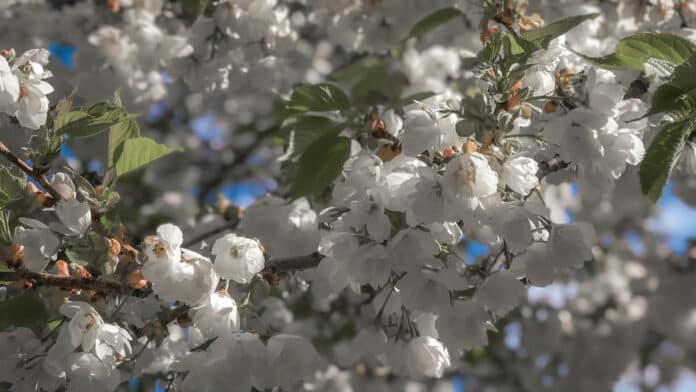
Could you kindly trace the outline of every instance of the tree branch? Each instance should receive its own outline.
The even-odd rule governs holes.
[[[319,252],[315,252],[308,255],[284,258],[271,258],[266,264],[266,269],[273,269],[277,272],[286,272],[296,270],[302,270],[316,267],[325,256],[318,253]]]
[[[567,168],[570,164],[570,162],[563,161],[557,154],[555,157],[547,161],[540,162],[539,166],[539,170],[537,176],[540,180],[550,174]]]
[[[63,199],[59,192],[50,184],[44,175],[45,171],[38,171],[37,169],[30,166],[24,161],[15,155],[5,144],[0,141],[0,153],[8,159],[12,163],[23,171],[27,175],[37,182],[49,193],[56,202]]]
[[[24,280],[31,281],[33,286],[47,286],[70,290],[70,289],[91,290],[103,293],[117,295],[122,294],[126,294],[130,291],[130,287],[125,283],[110,280],[62,276],[45,273],[39,273],[22,270],[20,271],[4,271],[0,272],[0,281],[17,281]]]

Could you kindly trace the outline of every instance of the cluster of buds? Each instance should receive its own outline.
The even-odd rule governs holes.
[[[509,97],[503,104],[504,109],[508,112],[519,112],[520,117],[527,119],[531,118],[532,111],[532,107],[526,102],[522,102],[523,96],[528,94],[529,90],[523,89],[522,81],[517,81],[510,87],[509,92]]]
[[[538,13],[526,14],[527,6],[527,0],[487,0],[485,6],[487,11],[486,13],[487,17],[504,26],[509,31],[516,33],[523,33],[534,30],[540,27],[544,26],[544,20]],[[486,21],[481,32],[481,40],[485,42],[488,37],[498,31],[497,28],[493,28],[489,27]]]
[[[387,162],[395,158],[401,154],[402,150],[402,146],[400,140],[387,131],[385,122],[377,116],[377,114],[373,113],[370,119],[370,127],[371,135],[376,139],[384,142],[378,150],[376,154],[382,161]]]

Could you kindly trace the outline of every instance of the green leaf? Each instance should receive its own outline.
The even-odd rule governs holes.
[[[380,64],[367,70],[363,74],[361,78],[355,82],[351,89],[351,101],[354,108],[362,109],[370,106],[389,103],[398,100],[401,94],[404,85],[407,80],[404,75],[398,72],[391,72],[382,62]]]
[[[640,166],[639,173],[642,191],[651,201],[656,202],[660,198],[663,189],[666,184],[689,135],[696,129],[696,122],[693,118],[682,121],[671,123],[663,127],[656,136],[650,145]]]
[[[7,245],[11,243],[12,237],[12,230],[10,224],[10,214],[9,210],[4,209],[0,209],[0,245]],[[0,262],[0,271],[3,270],[4,262]],[[3,252],[0,252],[1,257]]]
[[[82,266],[91,265],[95,267],[100,268],[107,260],[110,245],[110,241],[101,236],[93,233],[80,239],[79,242],[64,250],[65,254],[69,261]]]
[[[108,157],[109,167],[113,167],[115,163],[120,157],[123,148],[123,144],[130,139],[140,137],[140,129],[134,118],[129,118],[126,120],[118,123],[111,127],[109,138],[109,153]]]
[[[452,7],[440,9],[425,17],[415,24],[411,29],[408,35],[404,40],[407,40],[411,38],[417,38],[430,31],[458,17],[464,17],[464,13],[459,9]]]
[[[72,111],[70,112],[62,113],[57,116],[54,123],[54,128],[59,134],[66,135],[74,139],[89,137],[97,134],[106,130],[119,120],[114,118],[108,113],[104,113],[104,116],[94,116],[84,111]]]
[[[530,42],[536,46],[546,49],[552,40],[564,34],[585,21],[596,18],[600,14],[596,13],[591,14],[581,15],[566,18],[528,32],[521,34],[521,38],[526,41]]]
[[[285,154],[278,159],[281,161],[285,161],[297,158],[318,138],[327,132],[336,133],[342,129],[343,125],[325,117],[317,116],[303,116],[292,118],[283,125],[283,131],[289,133],[289,147]]]
[[[182,0],[181,3],[182,9],[184,13],[187,17],[195,19],[202,14],[205,10],[208,4],[208,0]]]
[[[260,307],[265,299],[271,294],[271,286],[265,279],[261,278],[255,278],[251,284],[249,295],[249,302],[256,307]]]
[[[341,89],[334,85],[326,83],[320,84],[302,85],[295,88],[292,93],[288,105],[290,109],[302,112],[309,111],[314,111],[321,112],[339,110],[348,110],[350,107],[349,99]]]
[[[27,195],[26,190],[26,176],[21,172],[9,168],[9,167],[4,166],[0,168],[0,209],[2,209],[13,201],[21,199]]]
[[[5,331],[12,327],[25,327],[30,328],[39,333],[42,331],[48,319],[48,313],[43,301],[37,295],[30,293],[26,293],[19,296],[0,302],[0,331]]]
[[[538,45],[532,42],[508,33],[506,32],[500,32],[498,33],[503,40],[503,47],[506,57],[514,56],[527,55],[531,54],[541,48]],[[519,63],[524,63],[521,58]]]
[[[481,51],[479,52],[478,57],[481,62],[489,64],[493,64],[503,46],[502,33],[497,33],[492,36],[485,42],[483,47]]]
[[[50,335],[54,333],[63,323],[64,319],[60,318],[58,319],[51,320],[46,323],[45,330],[46,335]]]
[[[675,68],[669,82],[664,84],[658,88],[653,96],[651,107],[648,115],[663,113],[668,113],[672,114],[674,119],[678,121],[691,116],[696,108],[696,80],[692,77],[696,71],[696,54]]]
[[[687,40],[676,35],[665,33],[639,33],[622,39],[617,45],[614,53],[603,57],[594,58],[580,54],[583,58],[597,65],[610,69],[616,69],[640,71],[644,70],[644,64],[649,61],[662,61],[677,65],[682,63],[696,53],[696,45]]]
[[[140,168],[156,160],[175,152],[180,151],[179,149],[174,149],[158,143],[151,139],[146,137],[137,137],[126,140],[123,144],[123,148],[115,164],[116,174],[120,176]]]
[[[349,81],[364,76],[364,73],[382,64],[377,56],[369,55],[357,60],[336,70],[329,75],[329,79],[337,81]]]
[[[300,158],[297,165],[297,170],[292,182],[290,190],[290,195],[294,198],[298,198],[304,196],[317,196],[324,192],[329,185],[340,175],[343,165],[350,155],[351,145],[351,139],[338,136],[338,132],[330,132],[316,139],[305,151]]]

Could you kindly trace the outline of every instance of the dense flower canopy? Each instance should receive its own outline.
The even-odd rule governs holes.
[[[696,282],[696,226],[675,222],[695,220],[696,193],[696,1],[446,0],[117,0],[0,1],[0,358],[0,391],[379,391],[383,390],[500,391],[676,390],[695,376],[696,301],[690,290]],[[665,199],[681,206],[668,220]]]

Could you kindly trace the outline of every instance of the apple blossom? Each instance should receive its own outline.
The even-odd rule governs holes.
[[[263,252],[258,241],[251,239],[237,236],[233,234],[229,234],[216,240],[211,252],[215,256],[214,263],[214,270],[224,279],[230,279],[240,283],[249,283],[255,274],[259,272],[263,269],[265,262]]]
[[[538,182],[537,171],[538,173],[538,163],[532,159],[527,157],[516,157],[506,161],[503,165],[502,179],[508,187],[509,187],[514,191],[523,195],[526,195],[537,186]]]

